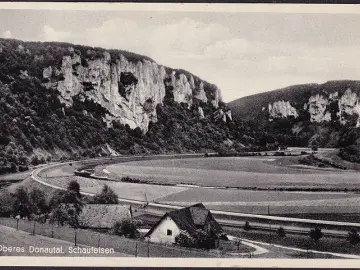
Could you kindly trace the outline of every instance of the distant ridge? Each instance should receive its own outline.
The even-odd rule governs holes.
[[[358,94],[360,93],[360,80],[335,80],[320,84],[315,83],[294,85],[283,88],[265,92],[237,99],[228,103],[228,105],[231,110],[234,119],[249,120],[259,120],[268,115],[267,113],[268,104],[281,100],[288,101],[296,108],[302,107],[304,103],[306,103],[311,96],[318,94],[328,95],[334,92],[338,92],[341,96],[349,87],[354,92]]]

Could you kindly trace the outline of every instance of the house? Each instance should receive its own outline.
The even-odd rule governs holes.
[[[102,229],[108,229],[112,228],[115,222],[120,221],[127,219],[132,219],[132,213],[130,205],[108,204],[87,204],[83,206],[81,214],[79,216],[79,222],[81,226],[85,228]]]
[[[201,203],[167,213],[155,224],[145,236],[150,242],[161,243],[175,243],[175,239],[181,232],[195,238],[198,230],[202,230],[209,234],[213,240],[211,244],[212,247],[217,247],[219,243],[219,238],[225,235],[221,227],[214,218],[209,210]]]

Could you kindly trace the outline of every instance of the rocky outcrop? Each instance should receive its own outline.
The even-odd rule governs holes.
[[[193,89],[195,89],[194,92],[194,97],[201,101],[206,103],[208,100],[208,99],[204,90],[204,85],[202,81],[199,86],[199,88],[195,88],[195,84]],[[217,103],[215,104],[218,104],[218,100]],[[192,77],[191,77],[192,79],[194,78]]]
[[[217,87],[215,87],[215,90],[213,94],[213,99],[211,101],[212,105],[216,108],[220,107],[219,106],[219,102],[222,100],[221,93],[220,89]]]
[[[297,118],[298,116],[298,114],[296,110],[293,106],[292,107],[289,101],[280,100],[282,101],[277,101],[272,104],[269,104],[268,106],[268,110],[270,118],[271,119],[291,117]]]
[[[351,89],[347,89],[344,94],[343,94],[339,100],[339,111],[338,115],[339,117],[340,123],[345,124],[347,123],[349,116],[358,115],[359,117],[357,118],[356,127],[360,127],[360,109],[359,100],[357,94],[352,92]]]
[[[180,103],[187,103],[190,107],[192,103],[192,88],[185,74],[180,74],[177,76],[175,71],[173,71],[171,75],[171,84],[173,87],[173,91],[174,101]],[[195,87],[193,81],[193,88]]]
[[[333,92],[329,94],[317,94],[310,97],[307,103],[304,102],[303,109],[309,113],[311,122],[315,122],[319,123],[331,121],[338,121],[342,124],[353,123],[355,120],[355,126],[360,127],[360,107],[358,95],[349,88],[341,95],[337,92]],[[289,102],[281,100],[268,105],[270,119],[283,118],[290,116],[298,117],[298,113],[295,108],[291,106]]]
[[[198,111],[200,119],[203,119],[205,117],[204,114],[202,107],[198,107]]]
[[[131,62],[122,55],[117,56],[114,60],[106,50],[101,56],[85,58],[77,54],[74,50],[70,48],[71,56],[64,56],[60,67],[51,66],[43,68],[44,85],[49,88],[57,89],[60,94],[59,97],[60,101],[69,107],[73,105],[74,98],[77,97],[81,100],[90,100],[102,106],[108,112],[103,118],[107,125],[111,126],[112,121],[118,121],[123,124],[128,124],[132,129],[139,127],[143,132],[147,132],[150,121],[157,122],[156,106],[162,103],[166,94],[165,80],[171,87],[174,101],[180,103],[187,103],[189,108],[193,104],[193,99],[197,99],[203,102],[211,101],[212,105],[217,109],[222,98],[220,91],[217,87],[208,97],[204,89],[204,83],[200,82],[196,86],[193,76],[188,76],[184,74],[173,71],[169,74],[166,72],[165,68],[150,60],[144,60],[135,62]],[[199,112],[201,117],[204,115]]]
[[[219,108],[215,113],[215,119],[218,120],[222,120],[223,122],[227,122],[232,121],[232,119],[231,110],[227,108],[221,109],[223,108]]]
[[[311,96],[309,99],[307,108],[310,115],[310,121],[313,122],[318,122],[329,121],[331,120],[331,116],[330,112],[326,111],[329,101],[326,97],[317,94],[316,96]]]
[[[225,113],[227,122],[228,121],[232,121],[232,117],[231,110],[229,109],[228,108],[226,112]]]

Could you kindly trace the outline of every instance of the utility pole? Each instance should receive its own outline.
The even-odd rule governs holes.
[[[135,243],[135,257],[137,257],[138,249],[137,240]]]
[[[34,218],[33,227],[33,233],[31,234],[35,235],[35,230],[36,222]]]
[[[18,232],[19,219],[21,218],[18,216],[16,216],[16,229]]]
[[[270,237],[270,245],[272,241],[272,230],[271,225],[271,221],[269,218],[269,223]],[[268,215],[270,218],[270,205],[268,205]]]
[[[77,231],[75,227],[74,230],[74,245],[77,246]]]
[[[52,226],[51,237],[54,238],[54,223],[52,223]]]
[[[151,257],[149,255],[150,253],[149,240],[148,238],[147,245],[147,257]]]

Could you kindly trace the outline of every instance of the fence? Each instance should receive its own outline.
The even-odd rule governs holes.
[[[59,239],[74,243],[74,245],[83,245],[107,248],[113,248],[117,252],[128,254],[138,257],[218,257],[220,253],[175,247],[171,245],[149,243],[145,241],[129,239],[115,235],[88,230],[80,229],[76,229],[66,226],[59,226],[46,223],[42,223],[26,220],[19,220],[11,218],[0,218],[0,224],[33,234]]]

